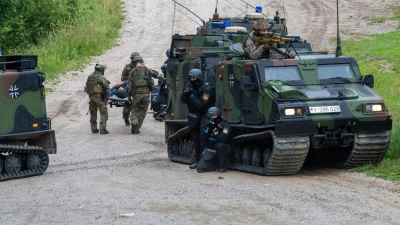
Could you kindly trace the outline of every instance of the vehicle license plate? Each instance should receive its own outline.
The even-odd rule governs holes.
[[[310,112],[311,114],[324,113],[334,113],[341,112],[340,107],[341,106],[322,106],[320,107],[309,107]]]

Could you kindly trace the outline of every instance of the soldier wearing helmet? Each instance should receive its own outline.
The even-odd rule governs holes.
[[[244,53],[247,58],[254,59],[266,59],[270,58],[271,54],[271,45],[267,44],[264,44],[260,45],[256,42],[256,38],[255,37],[265,36],[266,35],[269,28],[269,24],[267,19],[259,19],[254,22],[253,26],[254,30],[246,37],[243,43],[243,45]],[[290,54],[284,49],[278,48],[273,48],[276,50],[287,57],[288,58],[293,58],[294,56]]]
[[[188,168],[192,169],[196,169],[199,161],[201,157],[201,152],[200,135],[201,127],[204,122],[207,118],[206,113],[209,108],[215,105],[215,89],[208,83],[203,81],[204,79],[202,71],[198,69],[193,69],[189,71],[188,79],[189,77],[189,82],[184,89],[181,96],[181,102],[187,104],[188,112],[188,123],[194,145],[195,162]]]
[[[110,97],[110,93],[109,82],[104,76],[104,72],[107,67],[104,63],[97,62],[95,65],[95,70],[92,74],[88,76],[85,88],[85,92],[89,95],[90,102],[89,100],[90,121],[92,133],[108,134],[109,132],[106,128],[108,117],[108,112],[107,105]],[[97,111],[101,112],[100,113],[100,131],[97,127]]]
[[[217,170],[222,173],[227,171],[227,164],[229,155],[231,151],[231,126],[227,121],[223,119],[220,111],[218,107],[212,107],[208,109],[207,114],[208,120],[206,120],[201,131],[200,138],[201,142],[205,144],[205,147],[200,160],[197,166],[197,172],[201,173],[202,172],[214,171]]]
[[[140,129],[146,116],[148,107],[150,102],[150,93],[154,87],[154,82],[152,78],[162,79],[163,81],[164,77],[154,70],[148,68],[144,66],[144,62],[142,56],[136,56],[132,59],[135,66],[130,73],[128,78],[127,91],[129,101],[133,101],[130,108],[130,116],[131,134],[140,134],[139,128]]]
[[[121,82],[125,82],[125,84],[127,83],[129,75],[132,70],[135,66],[133,60],[135,56],[139,56],[141,55],[137,52],[133,52],[130,56],[131,62],[128,64],[126,64],[123,70],[121,77]],[[129,126],[130,124],[129,118],[131,109],[129,104],[128,104],[123,107],[123,117],[126,126]],[[116,86],[122,85],[122,83],[117,83],[118,85]]]

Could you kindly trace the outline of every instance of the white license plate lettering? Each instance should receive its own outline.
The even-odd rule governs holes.
[[[340,107],[341,106],[321,106],[319,107],[309,107],[310,112],[311,114],[320,113],[332,113],[341,112]]]

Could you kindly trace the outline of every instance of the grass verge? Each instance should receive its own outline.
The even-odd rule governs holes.
[[[74,25],[65,26],[60,30],[50,35],[49,37],[42,41],[40,45],[31,48],[21,54],[33,54],[38,55],[38,70],[45,72],[47,81],[57,79],[59,75],[64,73],[72,69],[77,69],[91,61],[92,57],[102,54],[106,50],[110,48],[115,44],[116,40],[119,36],[119,31],[122,26],[123,17],[121,4],[120,0],[77,0],[77,13]]]
[[[393,127],[391,133],[391,143],[387,154],[385,158],[380,164],[375,166],[371,165],[362,166],[352,171],[362,172],[372,176],[390,180],[400,182],[400,142],[399,131],[400,127],[399,123],[400,115],[399,111],[400,105],[400,75],[400,52],[397,47],[400,42],[400,26],[398,30],[385,34],[380,34],[366,35],[358,41],[348,41],[342,40],[342,47],[344,55],[351,56],[357,60],[362,74],[373,74],[375,79],[375,84],[374,91],[380,95],[384,100],[393,120]],[[395,13],[395,17],[389,18],[393,20],[400,20],[400,7],[393,7],[392,9]],[[384,19],[377,19],[373,22],[382,21]]]

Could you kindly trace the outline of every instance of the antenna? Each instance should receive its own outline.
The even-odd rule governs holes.
[[[253,9],[257,10],[257,8],[256,8],[243,0],[240,0],[243,2],[247,5],[253,8]],[[263,16],[264,14],[264,17],[269,21],[267,22],[271,23],[271,21],[264,13],[260,12]]]
[[[219,18],[219,14],[217,12],[218,0],[216,2],[215,13],[213,14],[213,18],[214,20],[218,20]]]
[[[342,53],[340,43],[341,43],[339,33],[339,13],[338,0],[337,1],[337,42],[336,53],[336,57],[340,57],[338,56],[342,55]]]
[[[174,0],[171,0],[174,2],[184,8],[190,12],[202,21],[203,25],[204,27],[205,25],[205,21],[198,16],[190,10],[178,2]]]
[[[280,22],[279,12],[281,1],[283,0],[280,0],[278,4],[278,9],[277,7],[275,18],[274,16],[274,20],[278,25]]]

